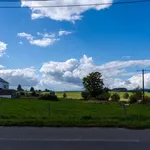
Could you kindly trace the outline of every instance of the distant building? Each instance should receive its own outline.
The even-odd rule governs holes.
[[[1,90],[5,90],[9,89],[9,83],[1,78],[0,79],[0,88]]]
[[[1,78],[0,79],[0,98],[12,98],[16,96],[16,91],[14,90],[10,90],[9,87],[9,83]]]

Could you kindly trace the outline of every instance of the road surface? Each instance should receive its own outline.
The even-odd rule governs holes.
[[[0,127],[0,149],[3,150],[150,150],[150,130],[131,130],[122,129],[100,128],[42,128],[20,127]]]

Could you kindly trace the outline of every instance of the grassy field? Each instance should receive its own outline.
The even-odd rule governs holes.
[[[136,104],[128,106],[127,107],[126,111],[124,111],[121,105],[113,103],[103,104],[87,103],[86,101],[76,100],[62,100],[54,102],[45,101],[34,99],[0,99],[0,125],[11,126],[15,125],[20,126],[55,126],[72,127],[77,126],[84,127],[82,126],[91,127],[116,127],[139,128],[150,128],[150,106],[148,105]],[[48,104],[50,104],[50,116],[49,118],[48,111]]]
[[[67,96],[67,98],[74,99],[82,99],[81,94],[81,92],[66,92]],[[56,92],[56,95],[60,98],[64,97],[63,96],[63,93],[65,92]]]
[[[67,96],[67,98],[74,99],[82,99],[81,94],[81,92],[66,92]],[[56,92],[56,95],[60,98],[64,97],[63,96],[63,92]],[[121,100],[127,100],[123,98],[123,94],[126,92],[117,92],[120,96]],[[146,96],[150,96],[150,93],[146,92],[145,93]],[[132,93],[132,92],[128,92],[130,96]],[[116,92],[111,92],[111,94],[114,93]]]

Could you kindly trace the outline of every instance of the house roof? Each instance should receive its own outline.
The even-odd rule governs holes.
[[[9,84],[9,83],[1,78],[0,77],[0,82]]]

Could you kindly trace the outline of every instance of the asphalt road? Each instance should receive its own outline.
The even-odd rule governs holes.
[[[6,128],[8,127],[0,127],[0,150],[150,150],[150,130],[128,130],[124,129],[92,128],[40,128],[12,127]]]

